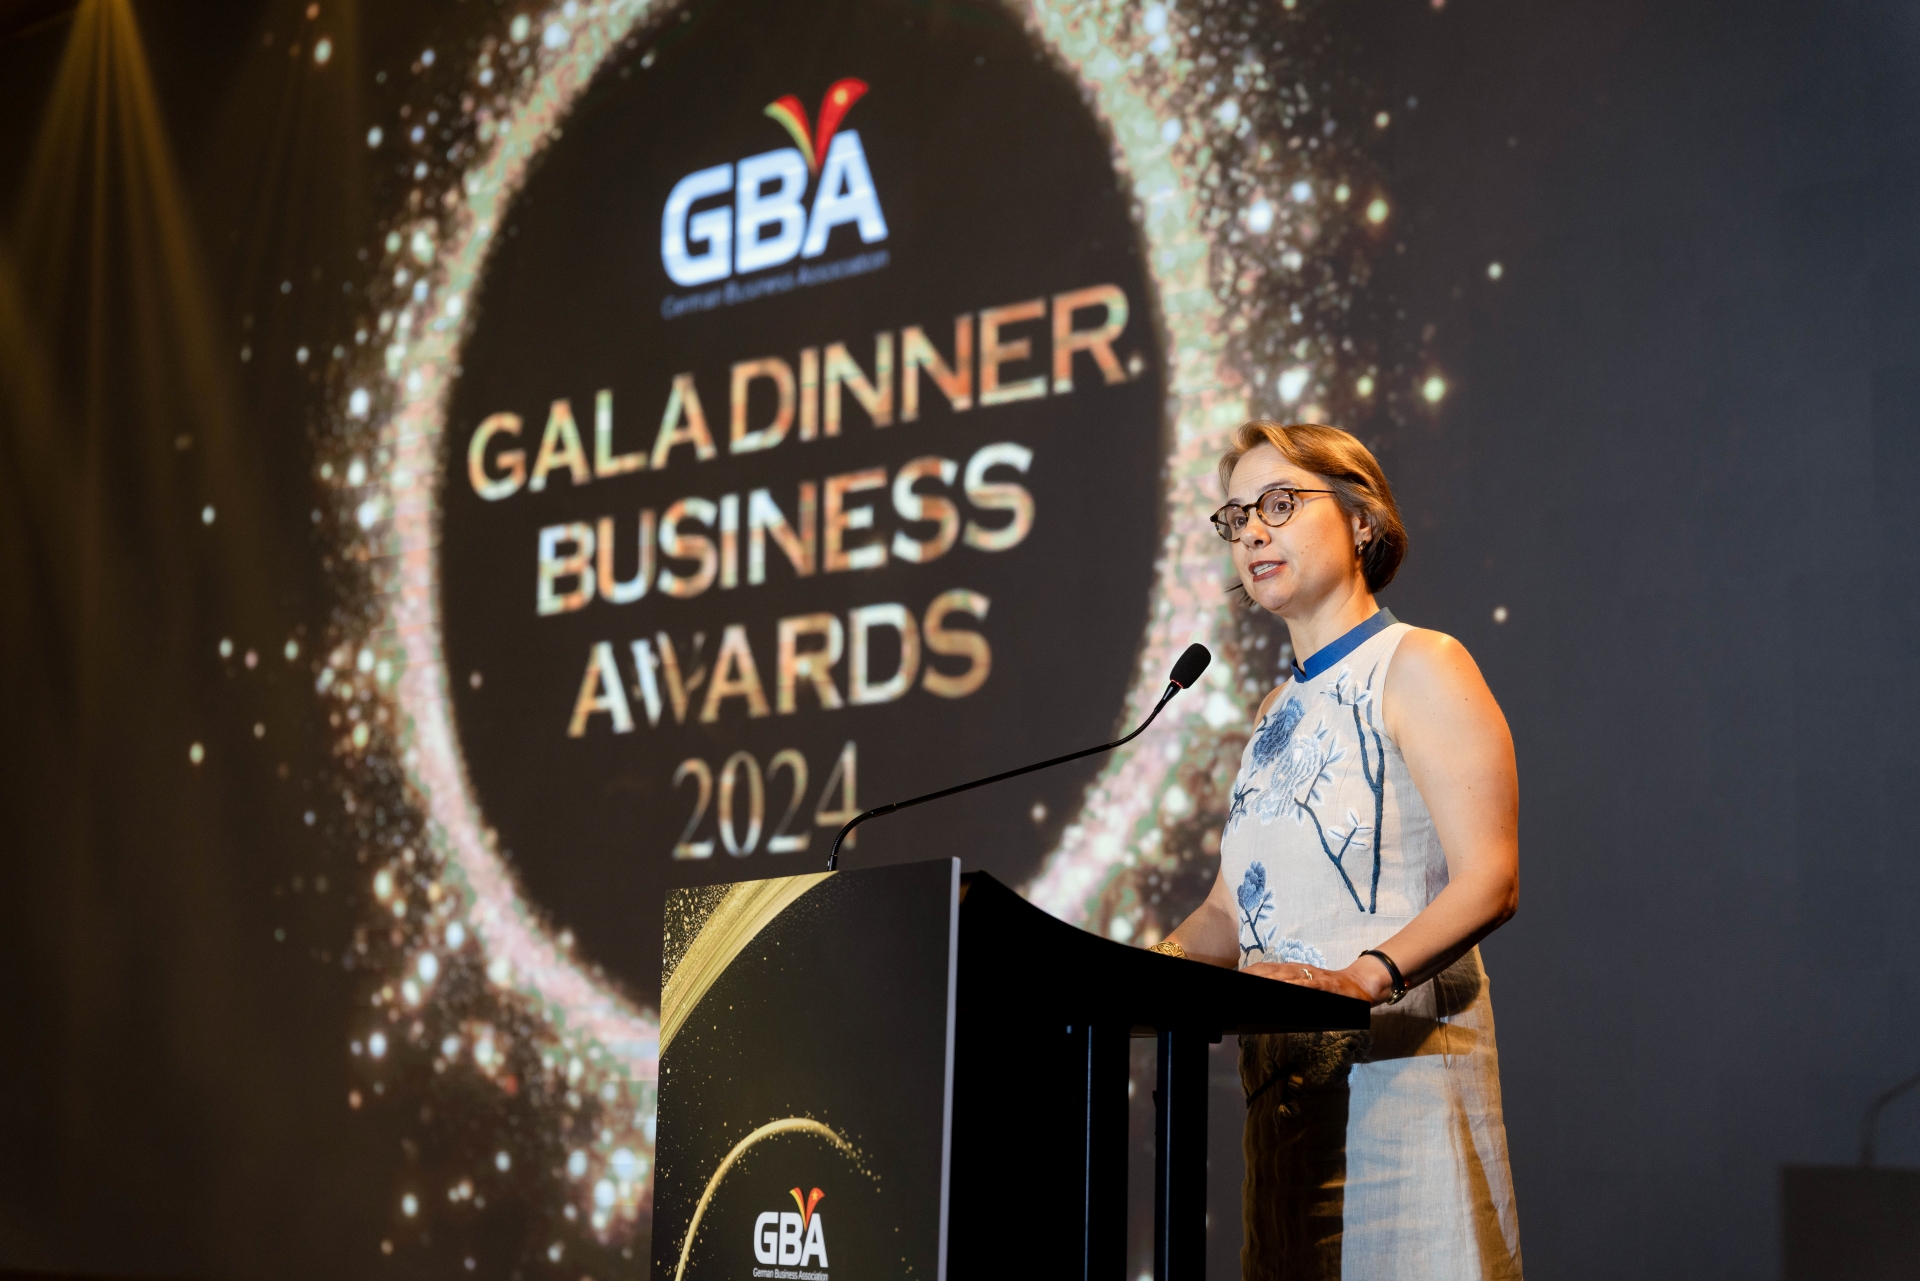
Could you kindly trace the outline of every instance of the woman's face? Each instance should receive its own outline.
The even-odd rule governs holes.
[[[1268,527],[1257,512],[1251,512],[1232,549],[1235,567],[1247,592],[1259,606],[1284,617],[1302,615],[1360,573],[1354,547],[1368,531],[1359,517],[1348,518],[1332,493],[1303,493],[1293,517],[1278,529]],[[1261,444],[1243,456],[1233,470],[1228,501],[1250,506],[1269,489],[1325,490],[1331,488],[1325,478],[1294,465],[1270,444]]]

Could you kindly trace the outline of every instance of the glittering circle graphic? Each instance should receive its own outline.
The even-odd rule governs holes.
[[[565,1218],[603,1245],[629,1239],[648,1224],[659,1023],[576,954],[571,936],[525,900],[462,763],[442,645],[436,496],[471,301],[531,165],[605,65],[640,46],[678,11],[638,0],[573,1],[505,16],[467,70],[466,130],[443,164],[420,161],[410,202],[387,236],[375,352],[337,396],[342,437],[373,457],[345,492],[346,559],[365,566],[374,604],[366,619],[342,626],[318,691],[338,706],[339,750],[350,775],[387,778],[394,766],[420,819],[421,839],[392,838],[368,864],[378,928],[393,939],[388,972],[356,1048],[378,1059],[401,1042],[428,1044],[427,1011],[464,1010],[436,1065],[471,1071],[509,1095],[539,1086],[567,1114]],[[1160,695],[1170,661],[1195,640],[1223,656],[1200,687],[1170,705],[1150,741],[1111,760],[1025,892],[1047,911],[1120,939],[1147,941],[1160,929],[1150,888],[1216,818],[1207,789],[1246,732],[1246,688],[1265,688],[1274,665],[1222,595],[1227,563],[1205,517],[1218,500],[1212,468],[1228,430],[1256,413],[1304,419],[1345,419],[1396,392],[1357,334],[1352,308],[1393,211],[1365,163],[1363,137],[1386,120],[1343,99],[1361,91],[1310,77],[1299,69],[1327,57],[1324,30],[1287,0],[1279,5],[1181,10],[1160,3],[1035,3],[1015,8],[1039,48],[1070,76],[1113,143],[1113,165],[1131,191],[1168,363],[1164,530],[1138,673],[1123,718],[1136,722]]]

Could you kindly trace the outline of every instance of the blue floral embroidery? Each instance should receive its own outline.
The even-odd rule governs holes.
[[[1252,750],[1252,767],[1256,770],[1263,768],[1287,750],[1295,731],[1304,718],[1305,710],[1297,700],[1289,698],[1282,707],[1265,718],[1256,733]]]
[[[1250,934],[1253,940],[1252,946],[1243,941],[1239,946],[1244,960],[1256,952],[1265,952],[1268,941],[1260,935],[1259,924],[1273,907],[1272,893],[1267,886],[1267,873],[1263,863],[1255,861],[1248,868],[1235,895],[1241,911],[1242,939]]]
[[[1262,790],[1253,786],[1243,787],[1236,784],[1232,793],[1230,808],[1224,825],[1226,834],[1231,834],[1238,824],[1246,815],[1250,800]]]
[[[1263,913],[1266,905],[1270,905],[1271,895],[1266,886],[1266,871],[1263,863],[1255,861],[1249,867],[1236,894],[1237,900],[1244,913],[1252,911],[1258,906]]]
[[[1382,736],[1373,721],[1375,702],[1372,685],[1379,668],[1377,664],[1369,673],[1365,688],[1349,691],[1347,685],[1349,673],[1343,670],[1329,694],[1338,703],[1351,709],[1360,749],[1362,775],[1373,796],[1374,806],[1373,823],[1369,826],[1362,825],[1358,817],[1351,809],[1348,814],[1349,825],[1347,833],[1334,832],[1335,837],[1344,837],[1342,855],[1349,846],[1370,838],[1373,860],[1368,906],[1362,909],[1370,913],[1377,911],[1377,894],[1382,865],[1380,828],[1383,815],[1385,766]],[[1368,751],[1369,734],[1372,739],[1373,752]]]
[[[1328,963],[1323,953],[1315,945],[1287,936],[1274,941],[1268,952],[1268,960],[1315,966],[1321,968],[1328,968]]]
[[[1277,937],[1271,927],[1263,937],[1259,925],[1274,908],[1272,893],[1267,884],[1267,872],[1263,863],[1256,861],[1250,865],[1236,893],[1236,899],[1241,911],[1241,937],[1251,936],[1253,943],[1241,942],[1242,966],[1257,960],[1277,960],[1326,967],[1324,955],[1312,944],[1289,937]]]
[[[1269,796],[1263,808],[1263,817],[1275,817],[1285,809],[1291,809],[1296,823],[1303,822],[1309,805],[1322,799],[1323,789],[1333,781],[1331,767],[1346,757],[1344,751],[1329,740],[1329,731],[1324,723],[1318,725],[1311,736],[1296,735],[1285,753],[1275,764]]]
[[[1376,913],[1382,865],[1385,766],[1383,737],[1375,721],[1376,696],[1372,686],[1379,670],[1377,663],[1362,686],[1355,685],[1350,668],[1342,668],[1324,694],[1352,716],[1359,747],[1361,775],[1373,798],[1371,821],[1353,808],[1347,808],[1344,824],[1325,821],[1318,810],[1334,780],[1334,767],[1349,757],[1322,720],[1310,734],[1301,732],[1307,711],[1299,699],[1291,697],[1262,720],[1255,733],[1241,780],[1236,780],[1224,832],[1229,835],[1250,812],[1266,825],[1285,812],[1298,824],[1312,824],[1322,848],[1359,911]],[[1264,865],[1252,863],[1237,893],[1245,933],[1250,933],[1256,946],[1241,945],[1243,954],[1289,947],[1298,941],[1263,937],[1258,926],[1273,906]],[[1356,851],[1371,852],[1371,874],[1360,874],[1369,891],[1364,900],[1345,858]],[[1253,779],[1266,770],[1265,787],[1254,786]]]

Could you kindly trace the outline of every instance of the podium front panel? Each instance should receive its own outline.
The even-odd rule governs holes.
[[[959,888],[958,861],[941,860],[851,872],[808,875],[676,891],[667,901],[652,1262],[653,1281],[831,1281],[832,1276],[940,1280],[945,1274]]]

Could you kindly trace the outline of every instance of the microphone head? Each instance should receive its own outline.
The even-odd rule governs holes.
[[[1182,689],[1191,688],[1211,663],[1211,654],[1205,646],[1197,642],[1190,645],[1172,668],[1168,681]]]

